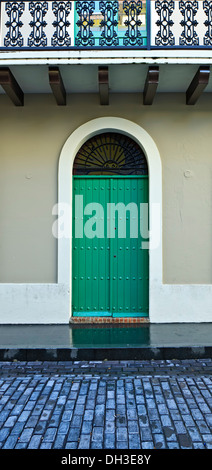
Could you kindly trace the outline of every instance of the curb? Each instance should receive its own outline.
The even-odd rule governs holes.
[[[147,347],[129,348],[131,347],[123,348],[55,348],[4,348],[0,349],[0,361],[11,361],[15,360],[20,361],[74,361],[109,360],[153,360],[192,359],[197,359],[212,358],[212,347],[192,346],[187,347],[182,346],[176,347]]]

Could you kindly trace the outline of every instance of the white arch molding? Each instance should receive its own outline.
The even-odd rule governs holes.
[[[160,205],[160,217],[154,221],[154,230],[157,226],[157,231],[159,239],[159,243],[157,247],[149,250],[149,316],[151,322],[151,315],[155,305],[154,293],[156,285],[159,289],[162,284],[162,172],[160,154],[154,141],[150,135],[142,128],[137,124],[128,120],[116,117],[102,117],[90,121],[82,125],[72,133],[65,143],[60,154],[59,165],[58,198],[58,203],[66,204],[70,209],[67,223],[70,223],[70,239],[62,238],[58,238],[58,284],[69,285],[70,293],[70,315],[71,317],[72,293],[71,283],[72,273],[72,172],[74,159],[78,151],[85,142],[92,137],[103,132],[117,132],[122,133],[128,136],[138,143],[144,152],[147,160],[149,171],[149,196],[150,212],[152,204],[156,203]]]

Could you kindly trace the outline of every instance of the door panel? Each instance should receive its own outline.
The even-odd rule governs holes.
[[[99,203],[103,209],[96,219],[97,215],[95,211],[90,211],[93,207],[89,206],[89,216],[79,212],[79,208],[75,209],[75,203],[73,203],[73,247],[72,268],[73,280],[72,284],[73,316],[148,316],[149,277],[148,273],[149,269],[148,250],[141,249],[140,222],[140,203],[148,201],[148,176],[121,177],[117,176],[110,177],[104,176],[83,177],[75,176],[73,180],[73,202],[76,195],[83,195],[83,211],[88,204]],[[126,206],[130,203],[134,203],[133,210],[126,210],[126,219],[124,210],[113,213],[113,218],[110,228],[110,238],[108,238],[108,214],[107,207],[108,202],[115,204],[122,203]],[[83,217],[84,231],[81,238],[75,238],[75,222],[77,217]],[[137,238],[135,233],[130,232],[131,223],[137,221],[132,217],[137,218],[138,227]],[[101,237],[88,238],[96,233],[97,228],[101,228],[99,233]],[[121,230],[121,223],[124,230],[124,222],[126,229],[126,235]],[[93,232],[87,229],[92,226]],[[136,213],[135,207],[138,207],[138,213]]]
[[[90,238],[83,233],[83,238],[75,238],[75,221],[78,216],[82,217],[82,213],[77,214],[75,208],[75,202],[73,197],[73,252],[72,263],[73,267],[72,271],[73,279],[72,285],[73,305],[73,315],[96,315],[110,315],[110,303],[109,298],[110,292],[109,285],[110,281],[109,276],[109,266],[108,245],[106,237],[100,238]],[[89,204],[96,203],[100,203],[104,209],[107,199],[107,187],[109,180],[105,179],[82,177],[74,177],[73,186],[73,196],[79,195],[83,195],[83,208]],[[89,231],[88,221],[91,220],[92,212],[91,215],[84,215],[84,229]],[[95,232],[95,219],[93,219],[93,228]],[[99,223],[106,225],[105,219]]]

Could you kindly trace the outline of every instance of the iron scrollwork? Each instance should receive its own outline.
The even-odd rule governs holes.
[[[203,2],[203,8],[207,16],[207,20],[204,23],[207,28],[207,30],[204,39],[204,45],[209,46],[211,46],[212,44],[212,1],[207,1],[207,0]]]
[[[9,18],[9,19],[5,24],[8,29],[8,31],[5,37],[4,41],[4,45],[7,47],[11,46],[12,47],[22,47],[23,45],[23,37],[21,33],[20,29],[23,25],[22,21],[20,19],[22,15],[25,8],[25,6],[24,2],[7,2],[5,5],[5,11],[6,11]]]
[[[183,20],[180,23],[183,28],[179,42],[180,45],[184,45],[189,46],[199,45],[199,40],[196,30],[195,32],[195,28],[198,24],[197,20],[195,18],[196,15],[198,10],[198,1],[194,0],[190,0],[186,1],[180,1],[179,4],[179,8],[183,16]]]
[[[172,15],[175,7],[174,5],[174,1],[164,0],[162,1],[156,1],[155,4],[155,9],[159,16],[159,20],[157,20],[156,25],[160,28],[156,36],[155,40],[155,44],[158,46],[172,46],[175,44],[175,40],[172,30],[171,32],[171,28],[174,24],[173,20],[171,19],[171,15]]]
[[[139,32],[139,27],[142,23],[140,19],[139,20],[139,16],[142,10],[142,1],[124,1],[123,3],[123,7],[124,11],[127,16],[127,21],[126,19],[124,23],[127,28],[127,30],[125,34],[125,37],[123,42],[125,46],[129,46],[127,45],[133,46],[137,45],[140,46],[143,44],[143,40],[140,30]]]
[[[75,41],[76,46],[94,46],[95,44],[95,39],[93,33],[91,29],[94,24],[94,22],[92,18],[92,15],[95,9],[95,2],[93,1],[77,1],[76,4],[76,10],[79,16],[79,20],[76,23],[79,29],[79,31],[76,36]]]
[[[117,46],[119,43],[119,39],[116,30],[118,23],[117,19],[117,15],[119,8],[119,6],[118,1],[100,1],[99,6],[101,12],[103,16],[103,18],[100,23],[101,28],[103,28],[99,42],[101,46],[112,46],[110,45]]]
[[[56,18],[57,19],[53,22],[53,26],[57,29],[53,35],[52,40],[52,46],[56,47],[57,46],[67,46],[67,47],[71,45],[71,39],[67,29],[70,25],[70,23],[68,20],[68,15],[70,14],[71,8],[72,6],[70,1],[66,2],[62,1],[58,2],[59,1],[54,1],[52,5],[52,9]]]
[[[29,5],[29,10],[33,18],[33,20],[28,24],[32,27],[32,32],[30,33],[28,41],[28,45],[31,47],[35,46],[36,47],[45,47],[47,44],[47,38],[43,28],[45,28],[47,24],[44,18],[47,12],[48,8],[48,2],[30,2]]]
[[[81,148],[77,154],[74,161],[73,171],[73,175],[148,175],[148,167],[146,158],[139,145],[127,136],[115,133],[103,133],[88,140]]]

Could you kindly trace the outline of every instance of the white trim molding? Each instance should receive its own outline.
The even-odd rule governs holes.
[[[149,279],[150,303],[149,308],[151,317],[154,304],[152,294],[155,285],[162,286],[162,172],[160,155],[156,145],[151,136],[142,128],[134,122],[124,119],[116,117],[102,117],[90,121],[84,124],[74,131],[67,140],[61,151],[59,166],[58,204],[63,204],[70,208],[70,212],[68,216],[70,227],[70,239],[65,238],[58,238],[58,283],[70,285],[70,313],[72,301],[71,297],[72,245],[72,178],[71,178],[74,159],[81,146],[89,139],[93,136],[103,132],[117,132],[122,133],[128,136],[138,143],[146,155],[149,171],[149,194],[150,222],[157,234],[158,244],[149,250],[150,254],[149,259]],[[151,216],[151,208],[155,203],[160,209],[160,215],[153,220]]]
[[[159,64],[190,64],[199,65],[212,64],[212,55],[211,50],[207,49],[195,50],[181,50],[157,50],[156,49],[149,51],[142,51],[138,50],[126,51],[122,50],[118,51],[97,50],[87,51],[82,50],[78,51],[71,50],[71,51],[48,51],[48,57],[46,51],[33,51],[18,51],[12,52],[8,50],[4,52],[0,52],[0,58],[2,66],[25,65],[64,65],[69,64],[97,65],[136,64],[134,63],[152,65]]]

